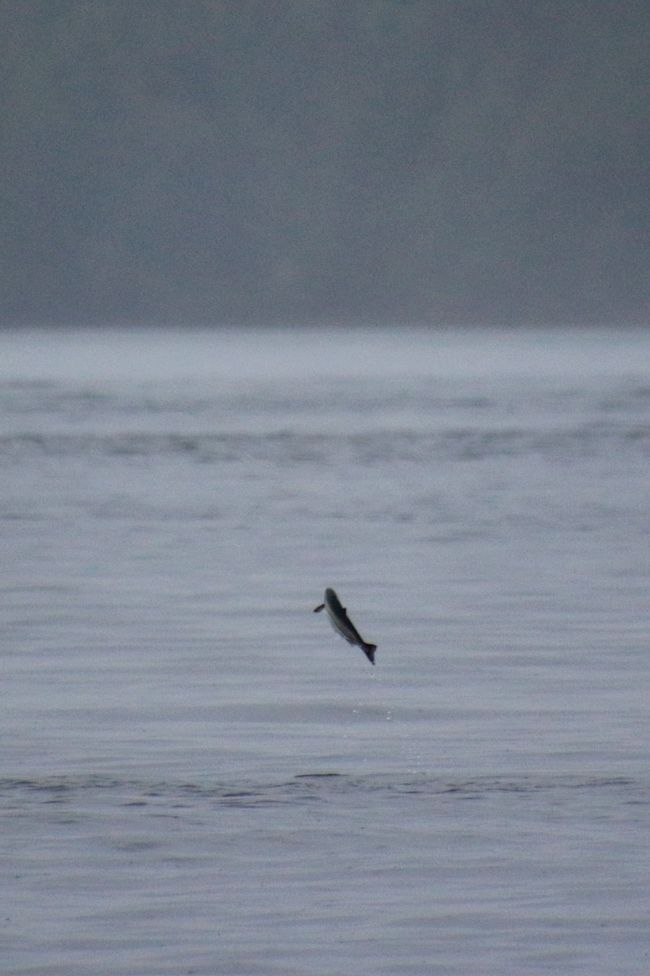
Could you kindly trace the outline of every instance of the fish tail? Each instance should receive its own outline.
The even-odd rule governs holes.
[[[374,658],[377,645],[370,643],[364,642],[362,646],[365,653],[368,658],[373,666],[375,663]]]

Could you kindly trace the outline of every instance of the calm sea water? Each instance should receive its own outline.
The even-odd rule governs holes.
[[[649,581],[650,577],[650,336],[639,332],[351,331],[294,329],[283,332],[35,332],[0,335],[0,622],[3,680],[0,771],[2,972],[24,976],[135,976],[175,974],[278,976],[647,974],[650,969]],[[335,586],[365,638],[378,644],[376,668],[311,612],[327,585]]]

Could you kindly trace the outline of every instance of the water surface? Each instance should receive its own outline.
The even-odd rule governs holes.
[[[33,332],[0,336],[0,620],[3,654],[0,786],[4,972],[15,974],[360,974],[646,974],[650,958],[648,713],[649,579],[650,340],[641,332],[293,331]],[[375,669],[312,612],[326,585],[335,585],[364,637],[379,644]]]

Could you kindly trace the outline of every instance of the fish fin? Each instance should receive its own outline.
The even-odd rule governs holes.
[[[324,603],[314,608],[313,612],[316,613],[321,611],[325,608],[325,604]]]

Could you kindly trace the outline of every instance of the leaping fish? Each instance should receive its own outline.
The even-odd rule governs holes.
[[[329,587],[325,591],[325,602],[315,607],[313,612],[319,612],[325,609],[333,628],[349,643],[360,647],[365,653],[371,664],[375,663],[374,658],[377,645],[365,642],[347,615],[346,609],[341,603],[335,591]]]

